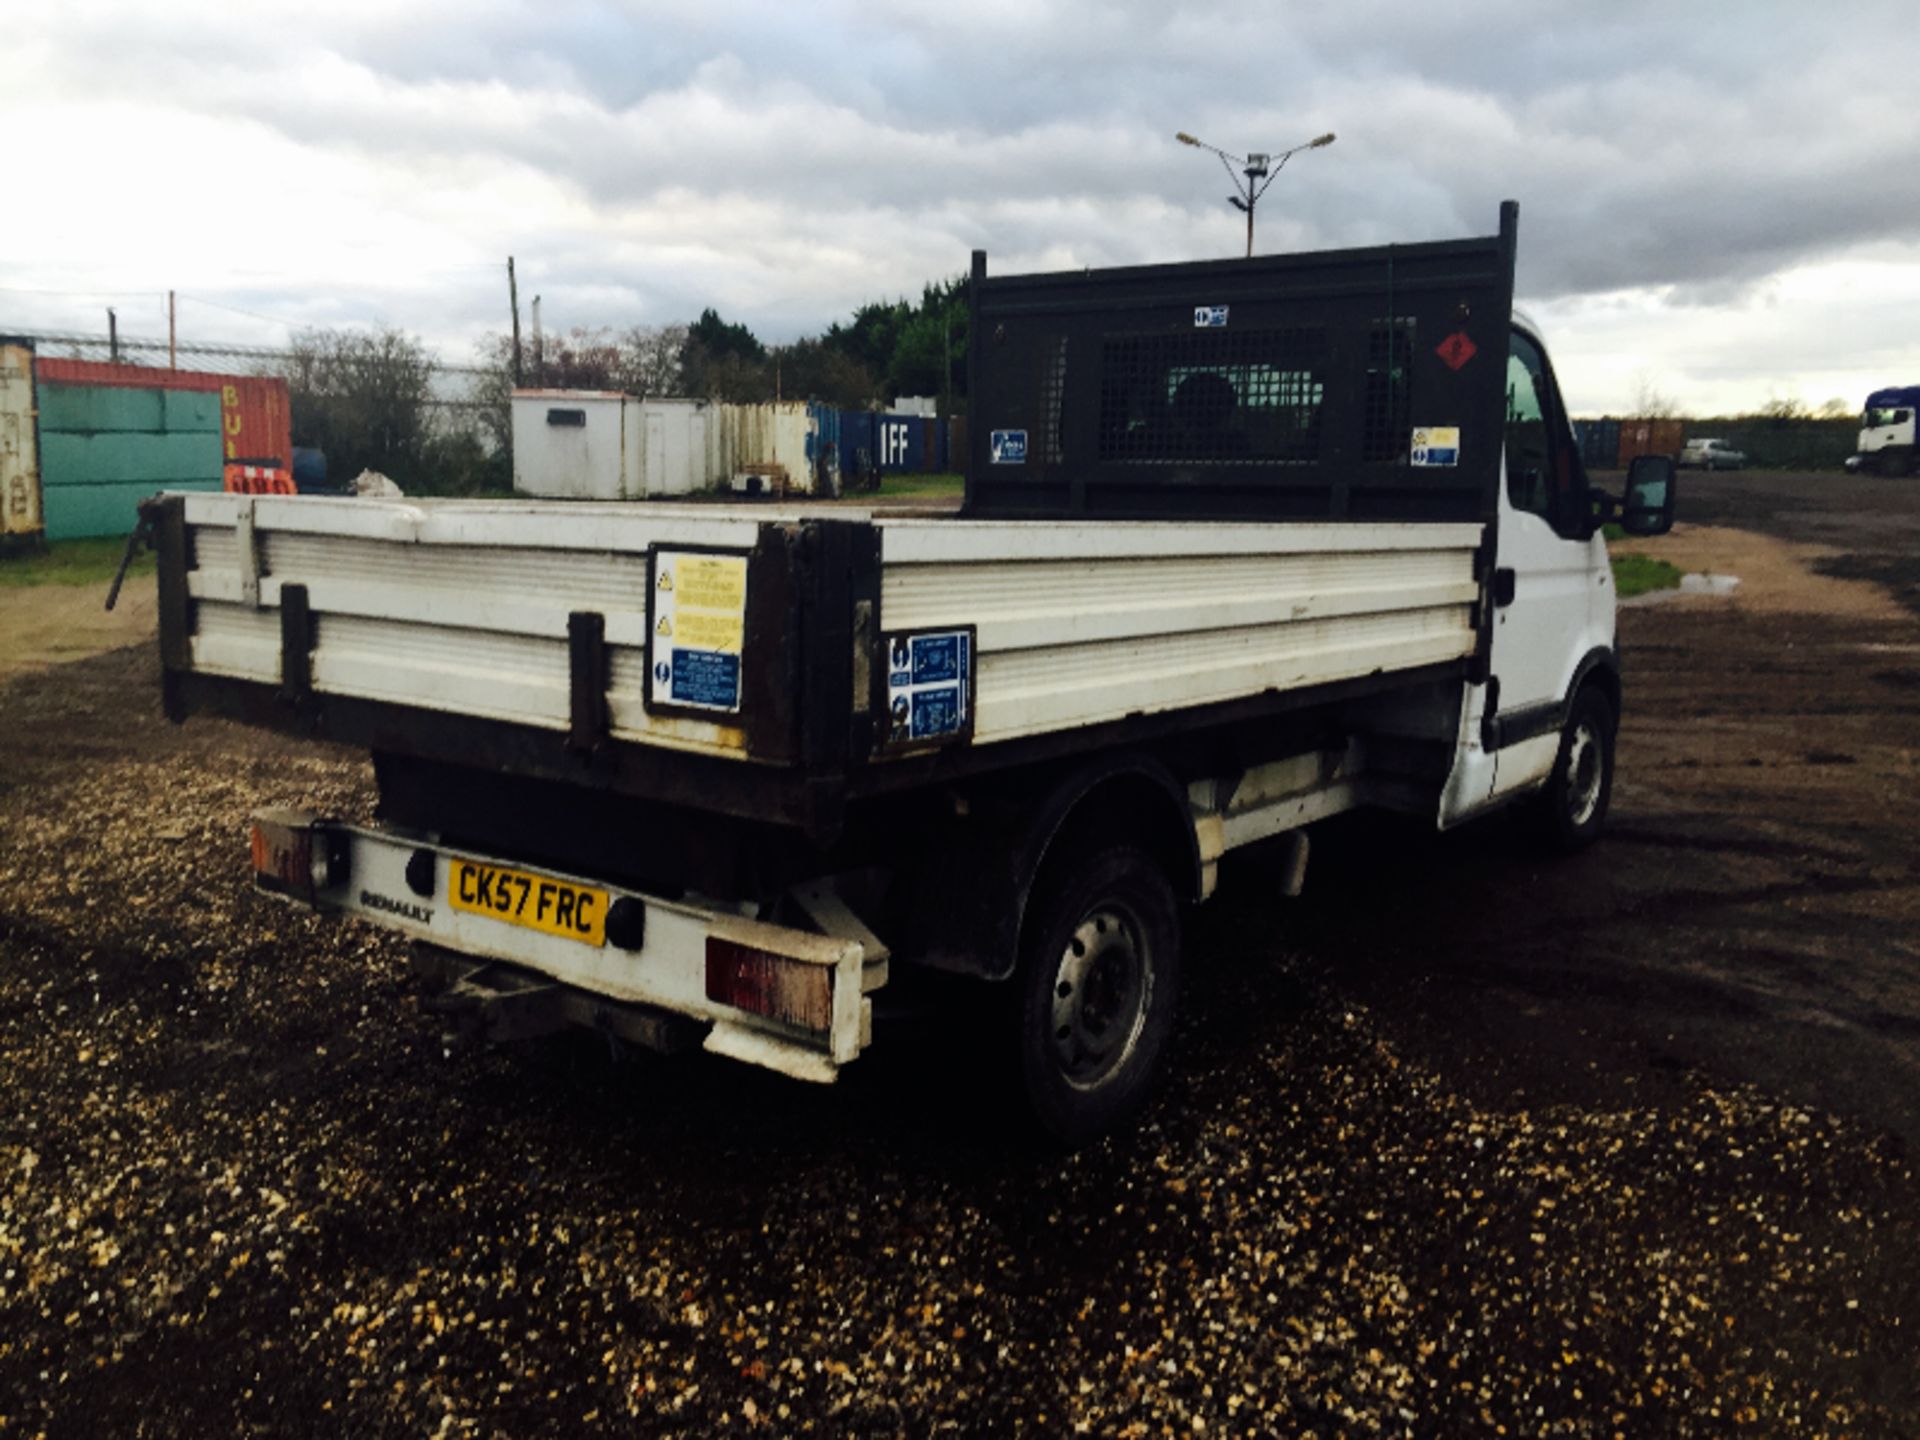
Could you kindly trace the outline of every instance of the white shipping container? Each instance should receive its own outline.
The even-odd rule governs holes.
[[[713,453],[715,406],[704,400],[677,398],[655,398],[631,402],[640,424],[644,494],[650,497],[682,495],[709,488],[718,476]]]
[[[817,443],[817,421],[812,407],[802,400],[770,403],[727,405],[717,407],[722,432],[721,457],[724,461],[718,473],[727,477],[734,489],[743,489],[746,476],[753,474],[764,478],[770,470],[783,475],[789,493],[812,494],[816,489],[813,457]]]
[[[521,493],[542,498],[595,499],[602,500],[636,498],[644,494],[641,472],[641,452],[637,436],[630,433],[630,397],[618,392],[553,390],[515,390],[512,399],[513,464],[514,488]]]
[[[626,500],[687,494],[711,486],[718,471],[713,406],[705,400],[642,398],[613,391],[515,390],[512,401],[514,487],[521,494],[543,498]]]
[[[12,547],[38,544],[43,530],[41,483],[39,474],[33,365],[34,353],[30,343],[0,340],[0,554]]]

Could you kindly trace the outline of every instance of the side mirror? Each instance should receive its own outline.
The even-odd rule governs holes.
[[[1619,521],[1626,534],[1647,537],[1662,535],[1671,530],[1674,517],[1676,470],[1673,458],[1665,455],[1642,455],[1631,460]]]

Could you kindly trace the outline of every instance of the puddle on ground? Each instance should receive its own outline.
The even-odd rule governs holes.
[[[1708,573],[1690,573],[1682,576],[1677,588],[1649,592],[1620,602],[1622,607],[1644,606],[1667,602],[1677,598],[1696,596],[1723,597],[1732,594],[1741,583],[1739,577],[1732,575]]]

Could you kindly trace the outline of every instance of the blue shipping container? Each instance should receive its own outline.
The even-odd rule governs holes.
[[[865,411],[846,410],[839,412],[838,439],[840,450],[840,473],[844,484],[851,478],[864,476],[872,471],[876,463],[876,451],[874,441],[874,414]]]
[[[1620,429],[1620,422],[1612,417],[1590,420],[1575,420],[1573,426],[1584,464],[1589,469],[1611,469],[1617,467]]]
[[[885,474],[949,471],[958,457],[953,453],[948,422],[931,417],[855,410],[840,410],[827,443],[837,444],[840,474],[844,481],[876,469]],[[830,433],[825,422],[819,428],[823,435]]]
[[[880,469],[884,473],[916,472],[926,468],[925,451],[925,434],[927,422],[924,417],[883,414],[877,416],[875,441]]]

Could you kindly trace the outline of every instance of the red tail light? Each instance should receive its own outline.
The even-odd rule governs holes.
[[[251,835],[251,857],[257,883],[263,888],[289,893],[304,894],[312,890],[312,835],[310,829],[289,827],[255,817]]]
[[[833,971],[827,966],[803,962],[716,936],[706,940],[706,995],[711,1000],[804,1029],[823,1033],[831,1029],[833,1013]]]
[[[314,818],[303,812],[271,809],[252,816],[250,840],[251,860],[258,887],[311,902],[317,893],[343,878],[346,867],[344,850],[336,838],[318,830]]]

